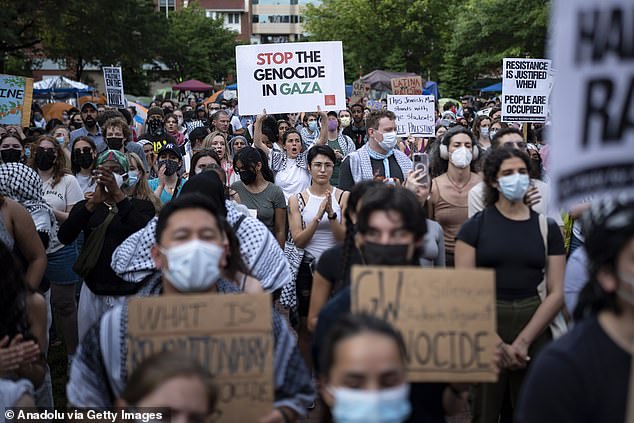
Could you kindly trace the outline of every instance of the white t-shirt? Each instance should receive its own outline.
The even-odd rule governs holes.
[[[64,175],[58,183],[53,188],[52,185],[53,177],[43,182],[43,198],[54,210],[66,212],[70,211],[73,205],[84,199],[84,195],[76,178],[71,175]],[[56,240],[55,245],[50,245],[47,253],[55,252],[62,248],[63,244]]]
[[[241,130],[243,127],[239,117],[234,115],[235,116],[232,116],[230,123],[234,132]]]
[[[287,158],[286,168],[276,173],[275,178],[275,184],[279,186],[282,190],[287,204],[288,204],[288,198],[292,195],[302,192],[310,186],[311,178],[307,170],[298,167],[296,163],[296,159]]]
[[[96,191],[96,183],[94,179],[90,176],[86,176],[79,173],[78,172],[75,176],[83,193],[92,192]]]

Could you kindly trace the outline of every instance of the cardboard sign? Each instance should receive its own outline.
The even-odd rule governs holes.
[[[352,311],[369,313],[387,321],[400,331],[406,343],[408,380],[412,382],[495,382],[497,378],[494,359],[496,327],[496,316],[494,274],[493,270],[466,270],[428,269],[417,267],[391,267],[353,266],[352,271]]]
[[[352,94],[350,100],[350,106],[362,102],[364,97],[369,93],[370,87],[360,80],[358,80],[353,82],[353,87]]]
[[[387,109],[395,113],[396,117],[397,134],[402,135],[414,134],[425,136],[433,136],[435,132],[435,99],[433,95],[388,95],[387,100]]]
[[[502,108],[502,122],[545,122],[548,112],[549,97],[552,86],[552,72],[550,60],[536,59],[522,59],[504,58],[503,63]]]
[[[366,105],[370,110],[375,111],[383,110],[385,107],[384,103],[382,101],[372,100],[367,100]]]
[[[107,99],[107,104],[112,107],[122,108],[125,107],[125,99],[121,67],[103,67],[104,81]]]
[[[0,77],[0,124],[9,125],[15,125],[24,128],[30,126],[31,109],[33,89],[33,79],[25,77],[1,74]]]
[[[218,409],[221,422],[255,422],[272,411],[275,389],[273,381],[273,353],[274,345],[272,325],[271,300],[269,294],[229,295],[201,295],[164,296],[141,298],[134,298],[129,301],[128,328],[128,374],[145,358],[165,350],[184,350],[210,370],[219,389]]]
[[[392,92],[393,95],[421,95],[423,90],[422,79],[420,76],[409,76],[411,77],[393,78],[390,80]]]
[[[634,60],[630,43],[605,38],[607,34],[628,34],[632,27],[631,17],[634,12],[631,0],[581,0],[577,1],[557,1],[554,5],[551,31],[553,35],[551,57],[557,57],[557,81],[553,89],[553,120],[549,137],[550,141],[549,171],[556,201],[561,208],[568,208],[591,196],[634,195],[634,118],[633,114],[634,82]]]
[[[322,110],[345,110],[346,104],[342,46],[340,41],[320,42],[246,45],[236,47],[236,58],[238,94],[241,115],[258,115],[266,108],[267,114],[307,111],[315,111],[319,105]]]

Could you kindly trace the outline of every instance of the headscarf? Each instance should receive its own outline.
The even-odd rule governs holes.
[[[114,161],[118,163],[123,169],[126,174],[129,170],[129,164],[127,159],[124,154],[118,151],[114,150],[106,150],[98,156],[96,166],[102,165],[105,161]]]
[[[0,166],[0,194],[16,201],[26,208],[32,217],[38,232],[43,232],[47,234],[50,241],[49,245],[53,245],[57,238],[58,224],[52,209],[43,198],[43,184],[41,179],[37,172],[24,164],[18,163],[7,163]]]

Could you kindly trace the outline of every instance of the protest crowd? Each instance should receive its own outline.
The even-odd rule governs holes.
[[[32,104],[30,125],[0,125],[0,409],[15,407],[61,408],[166,407],[178,421],[241,421],[222,418],[227,403],[239,400],[242,407],[262,396],[271,401],[253,421],[265,423],[322,422],[624,422],[634,335],[634,202],[629,198],[592,196],[564,210],[553,195],[550,123],[504,122],[502,98],[465,95],[457,102],[433,103],[433,130],[427,134],[399,131],[397,116],[384,103],[355,98],[338,111],[323,105],[284,113],[240,114],[247,97],[207,102],[193,94],[180,100],[158,98],[148,105],[145,124],[138,124],[135,107],[113,107],[86,101],[47,121],[37,101]],[[488,305],[497,323],[490,342],[475,352],[486,357],[480,364],[494,379],[429,381],[409,378],[414,352],[409,332],[399,330],[379,313],[357,312],[358,274],[370,265],[396,269],[445,270],[461,276],[478,269],[492,269],[494,301]],[[205,293],[217,314],[236,297],[253,299],[270,336],[242,345],[192,331],[200,348],[174,342],[147,351],[153,330],[185,334],[195,319],[231,337],[232,326],[193,318],[184,311]],[[248,377],[258,364],[271,373],[268,384]],[[224,374],[243,362],[246,370],[232,381]],[[64,350],[64,362],[51,362],[48,350]],[[253,313],[249,304],[237,302],[231,313]],[[65,375],[62,389],[51,371]],[[268,358],[259,363],[260,340]],[[64,398],[53,397],[53,389],[65,391]],[[403,307],[401,313],[427,312]]]

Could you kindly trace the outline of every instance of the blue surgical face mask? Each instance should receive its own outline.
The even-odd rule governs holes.
[[[487,127],[481,127],[480,129],[481,137],[485,138],[488,137],[489,133],[489,128]]]
[[[57,142],[61,145],[63,145],[65,141],[65,139],[62,135],[61,137],[57,137],[55,138]]]
[[[317,130],[318,128],[318,122],[316,121],[310,121],[308,124],[309,129],[313,132]]]
[[[526,174],[513,173],[513,174],[498,178],[499,190],[505,198],[512,202],[522,201],[528,189],[530,182],[529,176]]]
[[[335,423],[403,423],[411,413],[411,406],[409,400],[409,383],[397,387],[379,390],[362,390],[339,387],[328,387],[334,398],[334,405],[332,412]]]
[[[397,135],[396,131],[391,131],[393,132],[386,132],[382,134],[383,136],[383,140],[379,142],[378,143],[380,147],[384,150],[388,152],[392,150],[396,145],[398,140],[397,139]]]
[[[27,158],[30,157],[31,151],[30,152],[30,147],[26,147],[25,150],[25,155]]]
[[[130,188],[135,187],[139,180],[139,172],[137,171],[129,171],[127,175],[128,175],[128,179],[126,180],[124,184],[124,188]]]

